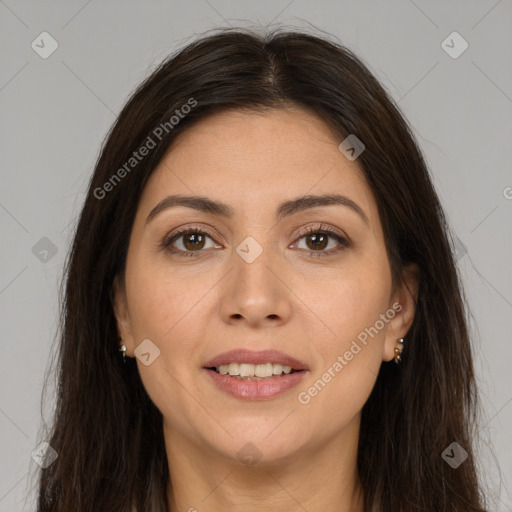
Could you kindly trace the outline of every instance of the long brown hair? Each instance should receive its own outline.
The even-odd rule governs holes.
[[[401,364],[383,363],[375,386],[363,409],[358,456],[358,470],[364,488],[365,510],[388,512],[423,511],[484,511],[473,455],[476,395],[473,366],[462,294],[446,222],[424,160],[413,135],[397,106],[361,60],[339,43],[304,33],[278,30],[264,36],[247,29],[226,29],[200,38],[163,62],[134,92],[106,138],[92,176],[66,264],[58,348],[58,385],[53,425],[43,438],[60,454],[39,476],[38,512],[133,511],[167,512],[166,493],[169,477],[162,427],[162,416],[145,392],[135,363],[123,364],[118,351],[117,329],[111,301],[113,277],[124,272],[128,243],[139,199],[148,178],[169,149],[176,135],[215,111],[232,108],[261,110],[296,105],[312,110],[343,139],[354,133],[366,146],[357,160],[377,201],[394,282],[400,282],[406,264],[415,263],[420,270],[420,282],[414,322],[406,338]],[[467,451],[467,459],[454,469],[440,455],[454,441]],[[132,169],[125,165],[150,137],[157,143]]]

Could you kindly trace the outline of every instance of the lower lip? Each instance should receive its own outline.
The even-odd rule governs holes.
[[[299,384],[302,380],[307,372],[304,370],[260,380],[245,380],[239,379],[218,373],[212,370],[205,369],[218,387],[226,393],[238,399],[247,400],[264,400],[271,399],[291,389]]]

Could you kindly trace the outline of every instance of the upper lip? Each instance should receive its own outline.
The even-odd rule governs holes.
[[[289,366],[295,370],[309,370],[308,366],[304,363],[280,351],[270,349],[258,351],[254,351],[245,349],[236,349],[220,354],[204,364],[205,368],[219,367],[219,366],[231,363],[264,364],[265,363],[280,364],[284,366]]]

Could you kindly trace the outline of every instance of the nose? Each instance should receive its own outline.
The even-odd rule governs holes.
[[[279,265],[280,261],[270,247],[258,251],[254,243],[249,240],[240,244],[233,254],[232,261],[233,267],[222,284],[222,289],[220,309],[223,320],[229,324],[239,324],[244,323],[253,328],[262,327],[279,326],[289,321],[292,309],[291,299],[293,294],[286,284],[285,270]],[[253,255],[258,254],[255,258],[245,257],[244,250]]]

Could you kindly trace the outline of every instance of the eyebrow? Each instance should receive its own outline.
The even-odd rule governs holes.
[[[286,201],[280,204],[276,212],[276,217],[278,221],[293,214],[317,207],[325,206],[338,205],[344,206],[349,208],[359,215],[364,222],[368,225],[370,224],[368,218],[360,206],[348,197],[336,194],[328,194],[326,195],[309,195]],[[233,218],[235,213],[232,207],[224,203],[213,200],[203,196],[170,195],[165,198],[156,205],[146,217],[146,225],[161,212],[170,208],[179,206],[191,208],[203,212],[226,218]]]

